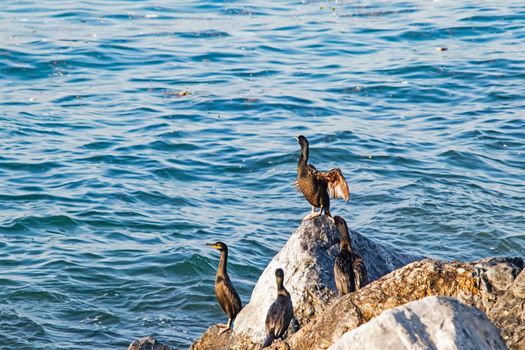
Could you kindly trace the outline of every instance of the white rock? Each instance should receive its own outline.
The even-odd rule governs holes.
[[[244,307],[235,320],[234,329],[235,334],[249,337],[255,342],[262,342],[265,336],[264,323],[267,311],[276,296],[275,275],[275,269],[283,268],[285,276],[285,286],[291,295],[294,306],[294,312],[299,324],[304,324],[313,316],[323,311],[326,307],[337,295],[333,274],[333,264],[335,256],[339,250],[340,233],[330,220],[322,216],[303,222],[291,236],[286,244],[268,265],[260,277],[253,291],[250,302]],[[351,230],[350,234],[353,247],[362,257],[368,270],[370,282],[396,269],[421,258],[398,253],[379,244]]]
[[[385,311],[367,323],[355,329],[344,334],[329,350],[384,350],[388,349],[433,350],[502,350],[507,349],[496,328],[481,311],[474,307],[463,304],[453,298],[432,296]]]

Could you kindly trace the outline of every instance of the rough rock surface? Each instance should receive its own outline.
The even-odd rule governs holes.
[[[515,334],[513,319],[518,317],[515,313],[524,308],[519,298],[509,300],[509,314],[503,317],[505,321],[498,322],[494,315],[489,312],[507,291],[502,289],[507,282],[507,290],[515,281],[516,277],[523,268],[523,258],[494,258],[480,261],[475,263],[457,262],[448,263],[429,259],[412,263],[387,275],[356,292],[344,296],[333,303],[324,312],[313,319],[287,341],[292,349],[327,349],[345,333],[367,322],[386,310],[433,295],[440,296],[452,296],[464,303],[475,306],[493,319],[503,334]],[[507,346],[512,349],[520,349],[516,342],[515,336],[507,340]]]
[[[234,333],[232,342],[229,334],[218,335],[216,327],[210,327],[198,342],[194,343],[191,349],[248,349],[251,343],[260,344],[264,339],[264,323],[267,311],[276,296],[275,278],[274,273],[277,267],[283,268],[285,275],[285,286],[291,294],[294,307],[294,313],[299,325],[304,326],[316,315],[322,313],[329,304],[338,297],[333,276],[333,263],[339,248],[340,235],[334,224],[324,216],[303,222],[291,236],[286,244],[268,265],[260,277],[252,293],[251,300],[238,315],[234,324]],[[387,248],[365,237],[354,231],[350,231],[350,236],[353,248],[361,255],[367,268],[370,281],[374,280],[421,257],[402,254]]]
[[[372,350],[397,349],[425,350],[429,349],[442,350],[503,350],[507,349],[498,331],[485,315],[476,308],[460,303],[457,299],[446,297],[428,297],[386,311],[369,322],[343,335],[329,350],[359,350],[363,349]]]
[[[160,343],[152,336],[148,336],[134,341],[129,345],[128,350],[175,350],[171,347]]]
[[[518,276],[502,296],[500,296],[494,306],[489,310],[488,314],[495,324],[501,330],[501,334],[506,343],[516,349],[525,349],[525,268]]]

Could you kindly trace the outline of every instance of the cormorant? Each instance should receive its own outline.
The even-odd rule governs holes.
[[[301,154],[298,161],[297,170],[297,179],[296,184],[305,197],[312,206],[312,211],[309,215],[305,216],[303,220],[307,220],[322,214],[323,210],[325,214],[331,218],[330,207],[330,197],[335,198],[341,198],[348,202],[349,198],[349,192],[348,185],[340,169],[334,168],[327,172],[318,171],[313,165],[308,164],[309,150],[309,145],[305,136],[301,135],[296,137],[301,147]],[[315,208],[321,208],[317,214]]]
[[[222,242],[218,242],[214,243],[206,243],[206,245],[215,248],[221,252],[220,259],[215,280],[215,291],[217,299],[224,312],[228,315],[228,325],[220,324],[218,326],[225,329],[220,331],[219,335],[231,329],[231,324],[241,310],[242,306],[241,299],[234,288],[230,279],[227,273],[227,268],[228,248],[226,244]]]
[[[266,317],[265,325],[267,338],[260,349],[270,346],[274,340],[280,338],[282,339],[284,334],[288,329],[290,323],[293,317],[293,304],[289,292],[285,289],[283,283],[284,273],[282,269],[278,268],[275,272],[277,287],[277,299],[271,304]]]
[[[335,216],[334,219],[335,224],[341,235],[340,251],[336,257],[334,263],[334,277],[337,289],[341,295],[344,295],[360,289],[368,283],[368,279],[366,267],[360,256],[352,250],[347,224],[343,218],[339,216]]]

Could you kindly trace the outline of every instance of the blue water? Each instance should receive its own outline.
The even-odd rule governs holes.
[[[332,201],[332,213],[344,216],[352,227],[373,239],[400,250],[439,258],[471,260],[494,255],[525,255],[525,5],[520,1],[251,1],[23,1],[5,0],[0,9],[0,349],[123,349],[134,339],[147,334],[178,348],[186,348],[208,325],[226,320],[215,299],[212,280],[219,257],[203,243],[222,239],[231,246],[230,274],[245,304],[264,267],[311,208],[293,186],[299,147],[292,136],[301,133],[311,139],[311,162],[320,168],[341,167],[351,187],[351,201]]]

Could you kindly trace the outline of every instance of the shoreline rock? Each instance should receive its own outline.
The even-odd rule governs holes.
[[[456,350],[506,350],[507,348],[495,326],[489,321],[486,315],[474,307],[463,304],[454,298],[432,296],[393,308],[384,312],[369,322],[353,330],[346,333],[327,350],[356,350],[365,349],[369,350],[402,349],[409,348],[413,350],[441,349]]]
[[[265,338],[264,323],[267,310],[275,298],[276,292],[274,272],[276,268],[283,268],[285,276],[285,286],[291,294],[294,306],[294,313],[298,323],[301,327],[309,323],[311,319],[325,310],[338,296],[333,275],[333,265],[335,256],[339,250],[340,234],[331,220],[324,216],[320,216],[302,223],[290,237],[285,245],[281,250],[270,262],[261,275],[253,291],[249,302],[238,315],[235,321],[232,340],[222,339],[231,336],[226,334],[219,336],[215,327],[210,327],[198,341],[194,343],[190,349],[194,350],[205,349],[241,349],[258,348]],[[360,254],[368,270],[369,280],[373,281],[390,272],[422,257],[399,253],[369,239],[355,231],[350,230],[350,237],[353,249]],[[288,337],[294,332],[290,330]]]
[[[305,325],[314,316],[322,312],[338,296],[333,275],[333,267],[335,256],[339,250],[340,234],[334,224],[326,216],[321,216],[314,219],[303,222],[290,237],[285,245],[281,250],[270,262],[259,278],[254,288],[249,302],[236,318],[234,326],[234,334],[251,338],[254,343],[263,342],[265,338],[264,322],[267,310],[275,298],[276,294],[274,271],[278,268],[283,268],[285,276],[285,286],[291,294],[294,306],[294,315],[300,326]],[[354,250],[362,256],[372,281],[395,269],[420,258],[394,252],[368,239],[353,230],[350,234]]]

